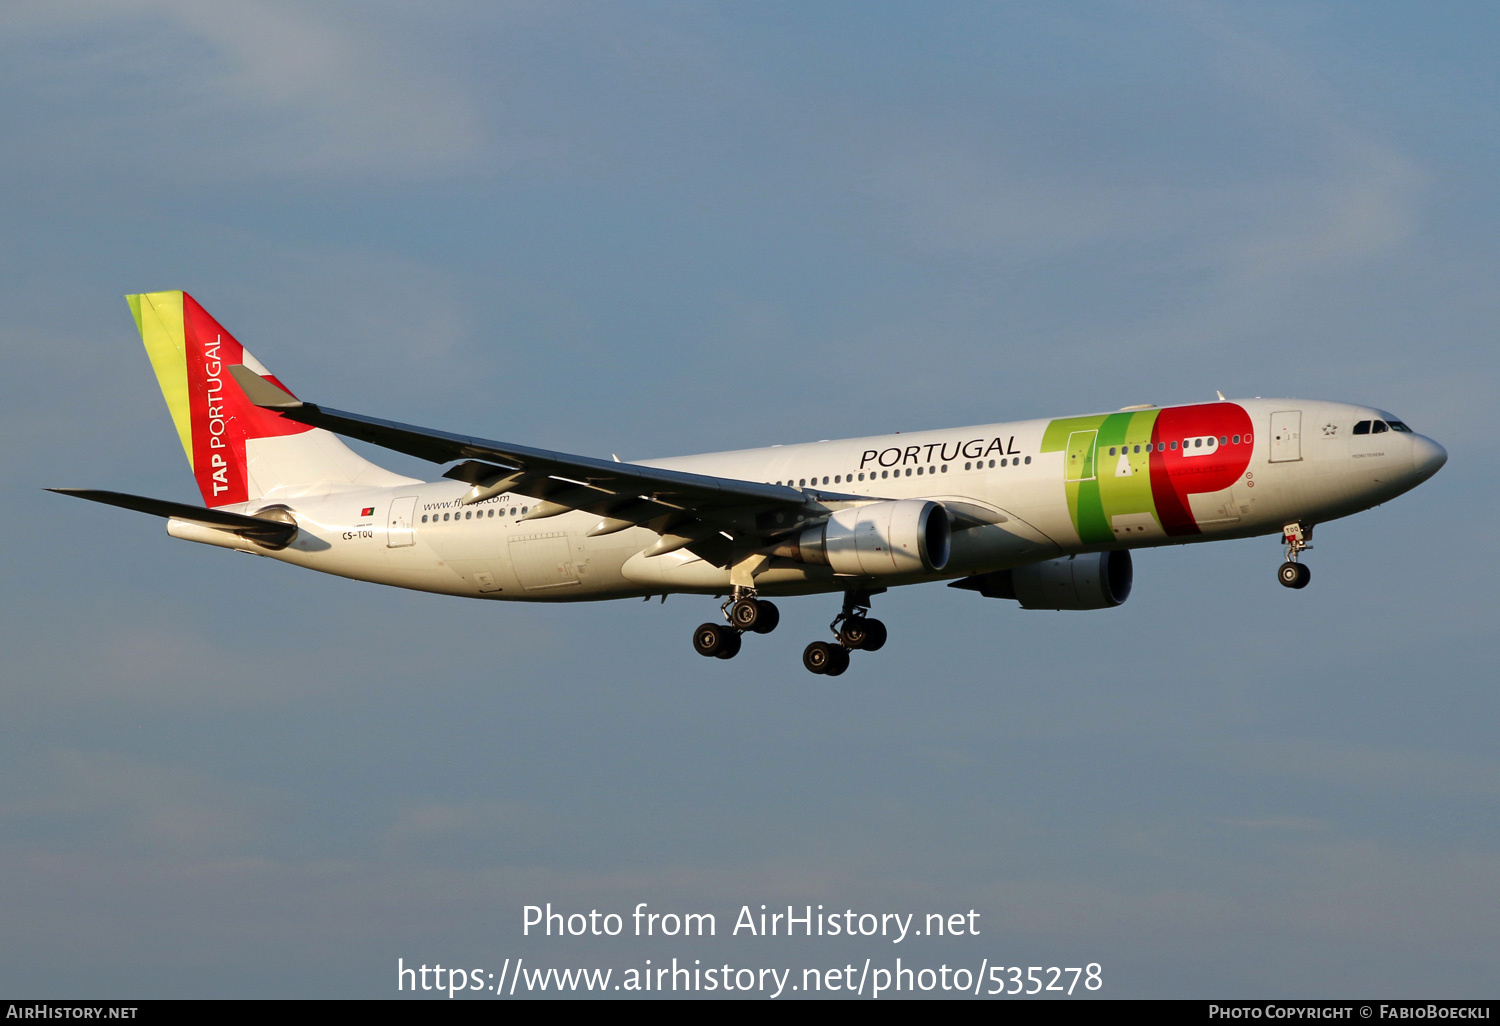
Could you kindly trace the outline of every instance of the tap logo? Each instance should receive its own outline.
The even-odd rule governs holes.
[[[1158,531],[1170,537],[1201,534],[1201,526],[1192,511],[1190,496],[1228,490],[1249,466],[1253,443],[1250,417],[1241,406],[1228,402],[1052,420],[1045,431],[1040,451],[1062,453],[1069,514],[1083,544],[1097,544]],[[1227,498],[1210,519],[1237,519],[1225,507]]]

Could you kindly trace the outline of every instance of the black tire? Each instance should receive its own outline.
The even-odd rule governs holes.
[[[888,639],[888,633],[885,625],[880,620],[867,618],[865,622],[866,639],[861,647],[864,651],[871,652],[877,651],[885,645]]]
[[[1302,564],[1288,561],[1282,564],[1278,572],[1278,580],[1285,587],[1295,589],[1305,587],[1311,575]]]
[[[1310,567],[1304,564],[1297,564],[1299,571],[1299,580],[1293,587],[1298,589],[1305,588],[1310,582],[1311,574]]]
[[[695,630],[693,638],[693,647],[701,656],[712,657],[719,655],[727,643],[726,639],[730,636],[738,636],[728,628],[714,623],[703,623]]]
[[[763,600],[757,600],[760,608],[759,616],[752,630],[758,634],[768,634],[775,630],[779,624],[780,618],[779,610],[773,603]]]
[[[851,616],[843,621],[839,633],[839,640],[846,649],[852,650],[865,648],[870,637],[868,625],[870,621],[863,617]]]
[[[827,676],[838,676],[842,674],[850,667],[850,654],[848,650],[838,646],[831,646],[831,652],[832,658],[825,672]]]
[[[763,604],[753,597],[738,599],[730,608],[729,618],[733,627],[741,631],[755,631],[763,613]]]
[[[731,659],[740,652],[742,644],[742,635],[732,630],[726,630],[727,637],[724,644],[716,654],[717,658],[724,659]]]
[[[835,658],[834,652],[843,650],[827,642],[815,641],[807,646],[803,655],[803,661],[804,667],[814,674],[826,674]]]

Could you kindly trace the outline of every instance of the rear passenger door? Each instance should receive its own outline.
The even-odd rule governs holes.
[[[388,547],[402,547],[414,545],[414,521],[417,496],[402,496],[393,499],[387,519],[388,525]]]

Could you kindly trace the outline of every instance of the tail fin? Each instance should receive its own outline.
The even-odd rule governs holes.
[[[364,460],[327,431],[289,421],[248,401],[227,369],[241,363],[286,389],[186,292],[172,291],[126,296],[206,507],[217,507],[252,501],[273,493],[289,495],[359,486],[389,486],[411,481]]]

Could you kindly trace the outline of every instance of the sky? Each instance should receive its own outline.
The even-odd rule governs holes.
[[[0,499],[10,543],[0,548],[0,992],[37,997],[396,997],[400,965],[642,967],[673,958],[748,967],[1089,965],[1109,997],[1495,997],[1500,895],[1500,757],[1495,748],[1495,450],[1485,444],[1500,383],[1500,83],[1492,53],[1500,12],[1483,3],[854,4],[272,3],[261,0],[15,0],[0,11]],[[470,602],[350,582],[167,538],[159,520],[49,495],[45,486],[98,487],[191,502],[198,497],[122,295],[185,288],[299,395],[344,409],[534,446],[631,459],[1239,396],[1296,396],[1371,403],[1448,447],[1449,465],[1408,496],[1318,529],[1307,591],[1279,588],[1277,538],[1141,552],[1130,602],[1108,612],[1037,613],[936,584],[878,596],[891,641],[836,680],[808,675],[798,656],[838,609],[833,596],[784,600],[781,627],[727,663],[692,653],[691,629],[717,614],[710,598],[549,606]],[[884,914],[979,912],[977,936],[910,939],[730,936],[739,909],[764,905]],[[523,908],[624,914],[627,933],[611,938],[524,935]],[[629,912],[714,912],[714,939],[630,937]],[[435,467],[364,449],[387,467],[431,478]]]

